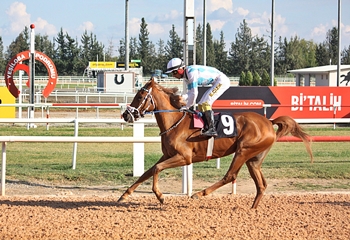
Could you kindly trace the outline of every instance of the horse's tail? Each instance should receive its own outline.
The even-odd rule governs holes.
[[[278,127],[276,134],[276,139],[280,139],[279,138],[287,135],[290,134],[302,140],[311,159],[311,162],[313,162],[313,156],[311,148],[311,140],[312,140],[310,135],[306,133],[294,119],[288,116],[281,116],[273,120],[271,120],[272,124],[276,124]]]

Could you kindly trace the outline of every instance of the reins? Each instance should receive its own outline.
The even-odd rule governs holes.
[[[144,114],[151,114],[169,112],[183,112],[183,116],[173,125],[168,129],[163,132],[159,133],[159,137],[169,132],[177,127],[184,119],[187,114],[187,113],[198,114],[197,112],[190,109],[186,109],[166,110],[159,110],[147,111],[148,108],[152,105],[154,105],[154,110],[156,107],[156,105],[152,95],[152,88],[148,89],[144,88],[141,89],[146,92],[148,93],[137,108],[129,106],[128,106],[126,110],[134,119],[133,113],[136,112],[141,114],[141,116]],[[150,99],[149,103],[148,105],[143,112],[144,113],[140,113],[140,109],[142,105],[146,102],[149,97]]]
[[[187,113],[187,112],[184,111],[183,113],[184,113],[180,120],[178,121],[172,126],[168,129],[163,132],[159,133],[159,136],[161,136],[169,132],[177,127],[184,119]]]
[[[184,113],[182,117],[172,126],[168,129],[163,132],[159,133],[159,136],[161,136],[169,132],[177,127],[184,119],[187,113],[197,114],[196,113],[196,112],[189,109],[181,110],[183,109],[178,109],[174,110],[158,110],[146,112],[144,113],[147,114],[161,113],[168,112],[182,112]]]

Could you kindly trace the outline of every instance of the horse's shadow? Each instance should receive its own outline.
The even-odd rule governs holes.
[[[340,83],[340,84],[344,82],[346,82],[346,86],[348,86],[348,84],[350,81],[350,71],[346,74],[348,75],[344,75],[344,74],[339,77],[344,77],[344,78]]]
[[[64,198],[71,196],[62,196],[62,199],[58,199],[45,196],[35,197],[30,196],[28,200],[15,198],[7,196],[5,197],[0,197],[0,205],[16,206],[37,207],[46,207],[56,209],[77,209],[87,207],[91,210],[98,210],[102,207],[106,207],[115,209],[115,211],[125,211],[122,209],[136,209],[142,206],[149,210],[164,210],[161,204],[157,201],[146,203],[138,202],[138,197],[127,202],[117,202],[119,195],[118,193],[114,193],[115,190],[119,190],[119,188],[108,188],[90,187],[68,186],[54,186],[37,183],[30,182],[26,181],[22,181],[6,180],[6,184],[19,184],[29,186],[45,188],[54,188],[58,190],[76,190],[93,191],[110,192],[114,195],[112,200],[109,195],[109,197],[103,198],[102,196],[100,200],[93,200],[76,197],[76,201],[72,200],[65,200]],[[148,191],[144,191],[140,190],[135,192],[143,195],[152,194],[152,192]],[[164,195],[173,195],[175,194],[166,192],[165,191]]]

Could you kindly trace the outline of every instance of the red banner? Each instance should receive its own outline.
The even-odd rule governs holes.
[[[219,99],[214,102],[213,107],[214,111],[229,112],[235,112],[252,111],[266,115],[267,118],[275,118],[282,115],[287,115],[296,118],[350,118],[350,87],[343,86],[339,87],[315,86],[317,87],[261,87],[244,87],[239,86],[237,87],[230,87]],[[208,88],[202,86],[199,90],[199,99]]]
[[[345,118],[350,117],[350,97],[348,96],[350,92],[350,88],[344,87],[270,87],[270,90],[279,102],[279,106],[272,116],[272,118],[283,115],[288,115],[294,118]]]

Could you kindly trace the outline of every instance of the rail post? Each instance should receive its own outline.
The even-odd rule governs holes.
[[[2,158],[1,175],[1,196],[5,196],[5,185],[6,169],[6,142],[2,142]]]
[[[133,176],[136,177],[141,176],[144,172],[144,143],[133,143]],[[144,137],[144,123],[134,123],[133,126],[133,137]]]
[[[74,142],[73,144],[73,148],[72,165],[72,169],[74,170],[76,169],[76,165],[77,151],[77,142]],[[78,133],[79,123],[78,119],[75,119],[74,122],[74,137],[78,137]]]

